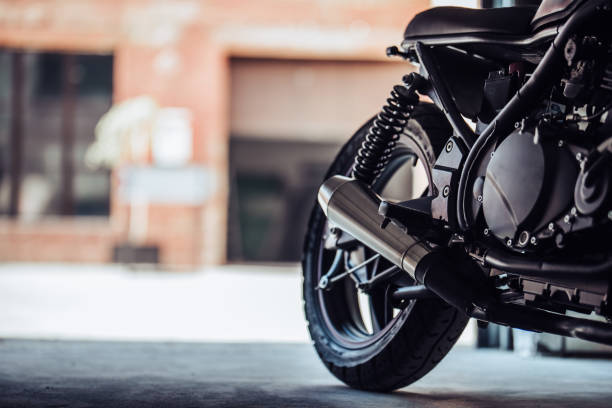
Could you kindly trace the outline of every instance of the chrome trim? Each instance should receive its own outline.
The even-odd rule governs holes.
[[[323,183],[319,190],[318,200],[329,221],[365,245],[408,273],[414,278],[415,269],[418,262],[431,251],[426,244],[416,237],[407,234],[399,227],[391,222],[382,227],[385,218],[377,213],[382,199],[367,186],[357,180],[342,176],[334,176]]]
[[[352,179],[345,177],[336,176],[329,179],[320,187],[317,198],[319,204],[323,211],[326,216],[328,216],[328,210],[329,202],[335,191],[341,186],[345,183],[351,181]]]

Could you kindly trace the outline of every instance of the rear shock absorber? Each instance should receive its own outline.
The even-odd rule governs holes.
[[[422,89],[425,79],[416,73],[411,73],[402,78],[404,85],[395,85],[385,105],[372,124],[355,158],[352,173],[354,178],[367,184],[371,185],[385,168],[395,147],[400,135],[419,101],[419,97],[416,91]]]

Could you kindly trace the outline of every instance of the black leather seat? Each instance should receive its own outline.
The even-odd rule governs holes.
[[[530,33],[531,29],[530,24],[536,12],[537,7],[514,7],[487,9],[475,9],[456,7],[438,7],[427,10],[416,15],[406,28],[404,35],[405,39],[416,39],[426,37],[448,35],[490,34],[499,35],[522,35]]]

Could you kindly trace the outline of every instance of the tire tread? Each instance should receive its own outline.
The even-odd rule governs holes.
[[[303,287],[305,313],[309,323],[308,327],[317,353],[331,373],[349,386],[360,389],[381,392],[391,391],[409,385],[423,376],[439,363],[456,342],[468,321],[468,317],[439,299],[417,300],[403,325],[388,343],[372,354],[370,358],[356,364],[345,360],[336,352],[330,339],[325,337],[323,329],[312,301],[308,301],[314,278],[307,273],[313,269],[313,259],[318,248],[321,226],[326,221],[316,202],[309,221],[308,232],[304,245],[304,255],[302,262],[304,272]],[[429,103],[420,103],[413,113],[412,117],[424,131],[436,155],[439,153],[452,133],[452,129],[438,108]],[[357,136],[367,128],[367,123],[356,134],[340,151],[326,177],[336,174],[351,164],[361,143]]]

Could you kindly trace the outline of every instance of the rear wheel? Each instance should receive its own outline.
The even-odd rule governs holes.
[[[332,231],[321,209],[315,204],[310,220],[304,247],[303,265],[303,292],[306,317],[309,323],[309,331],[318,355],[333,374],[351,387],[377,391],[388,391],[403,387],[417,380],[433,368],[453,346],[468,321],[466,316],[439,299],[424,299],[394,302],[390,295],[396,288],[414,284],[410,277],[360,243],[345,249],[326,249],[325,242]],[[372,187],[386,199],[406,200],[419,195],[426,188],[431,188],[431,167],[452,131],[445,118],[433,104],[420,103],[417,107],[402,134],[388,165]],[[350,173],[354,158],[370,125],[369,121],[348,141],[334,161],[327,176]],[[359,289],[359,284],[385,274],[373,288]],[[411,187],[420,182],[423,188],[415,188],[414,195]],[[322,278],[329,278],[326,285],[322,285]]]

